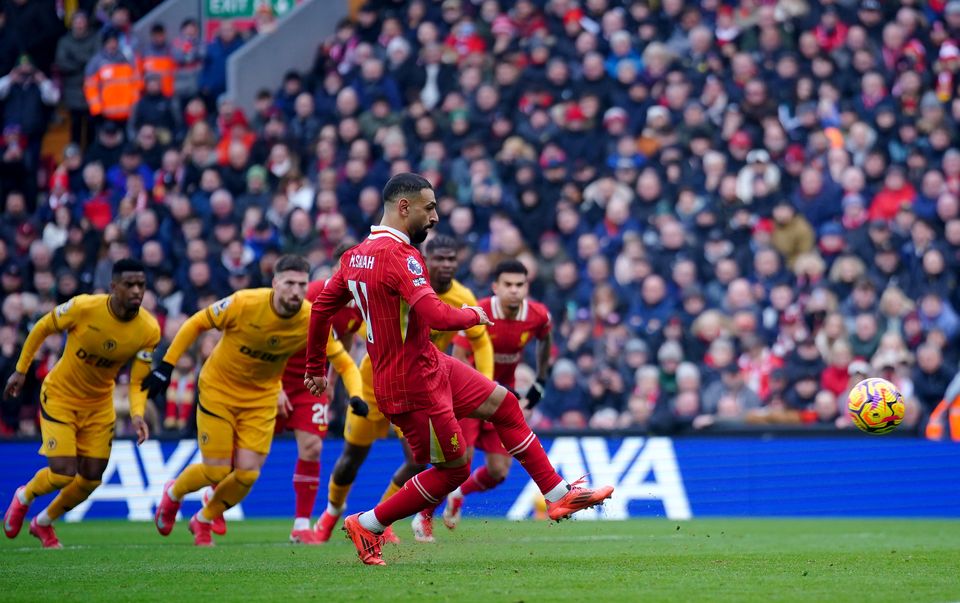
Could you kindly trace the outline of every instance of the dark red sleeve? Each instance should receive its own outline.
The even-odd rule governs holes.
[[[306,369],[308,374],[318,376],[326,375],[326,345],[328,340],[331,320],[334,314],[349,301],[351,294],[339,271],[331,278],[312,304],[306,351],[307,361]]]
[[[474,310],[454,308],[441,301],[432,289],[428,289],[428,293],[419,297],[413,308],[425,321],[432,329],[444,331],[457,331],[469,328],[479,324],[479,316]]]

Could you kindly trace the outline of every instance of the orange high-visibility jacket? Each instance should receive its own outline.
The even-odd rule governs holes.
[[[128,119],[134,106],[139,99],[142,86],[142,80],[136,67],[123,59],[112,60],[101,57],[96,57],[92,60],[100,62],[89,69],[84,82],[84,93],[92,115],[96,116],[101,115],[107,119],[122,120]]]
[[[951,441],[960,442],[960,376],[953,379],[946,389],[943,399],[932,412],[928,421],[925,431],[926,438],[932,440],[942,440],[948,437]]]
[[[159,55],[145,56],[140,59],[140,70],[144,78],[152,74],[156,75],[160,77],[162,94],[168,98],[173,96],[175,80],[176,64],[172,56],[168,55]]]

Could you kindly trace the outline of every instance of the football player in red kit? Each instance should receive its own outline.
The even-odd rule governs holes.
[[[612,495],[613,487],[587,488],[582,479],[569,485],[555,470],[538,439],[526,424],[516,396],[467,365],[439,351],[430,341],[430,329],[458,331],[480,324],[493,325],[481,307],[452,308],[441,301],[428,282],[421,253],[416,248],[438,221],[436,194],[426,178],[403,172],[392,177],[383,189],[384,215],[381,224],[372,228],[370,237],[344,254],[338,270],[314,302],[308,336],[305,385],[315,396],[325,391],[327,366],[325,345],[334,313],[353,299],[367,324],[367,349],[373,365],[375,394],[381,411],[405,434],[416,462],[434,465],[408,480],[400,491],[371,510],[347,517],[343,525],[364,564],[386,565],[382,557],[383,531],[392,523],[438,503],[470,476],[469,459],[458,418],[470,417],[490,420],[510,454],[516,456],[544,495],[551,519],[558,520],[601,503]]]
[[[497,265],[493,274],[493,296],[480,300],[479,304],[495,323],[487,329],[494,347],[494,379],[500,384],[515,391],[515,373],[525,347],[530,341],[537,340],[536,367],[537,379],[526,395],[528,409],[540,402],[548,374],[552,342],[550,314],[546,306],[529,298],[528,272],[524,264],[517,260],[506,260]],[[467,417],[460,422],[468,445],[485,452],[485,464],[473,471],[468,479],[448,496],[443,515],[444,525],[453,530],[460,519],[464,497],[472,493],[492,489],[506,479],[512,460],[501,442],[496,430],[489,422]]]
[[[328,426],[329,399],[326,391],[319,396],[314,396],[304,385],[303,376],[306,370],[305,350],[290,357],[282,377],[283,388],[280,395],[275,433],[279,434],[286,430],[293,432],[297,442],[298,456],[293,475],[293,487],[295,495],[295,511],[294,522],[289,541],[296,543],[314,545],[323,543],[311,528],[311,518],[318,491],[320,476],[320,457]],[[350,404],[355,412],[365,414],[366,405],[361,398],[362,387],[360,372],[346,350],[333,363],[342,380],[350,398]],[[341,340],[348,340],[362,327],[363,321],[357,308],[353,304],[342,307],[333,318],[332,329],[334,336]],[[311,303],[324,287],[324,281],[314,281],[309,284],[305,299]]]

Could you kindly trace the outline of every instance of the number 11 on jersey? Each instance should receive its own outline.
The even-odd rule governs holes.
[[[348,286],[353,296],[356,305],[366,326],[367,339],[368,343],[374,343],[374,337],[372,325],[369,312],[369,300],[367,290],[367,283],[360,281],[348,280]]]

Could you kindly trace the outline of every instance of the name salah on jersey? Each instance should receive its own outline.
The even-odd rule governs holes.
[[[375,258],[374,256],[356,254],[358,255],[351,255],[349,261],[349,267],[354,268],[371,270],[374,268]]]

